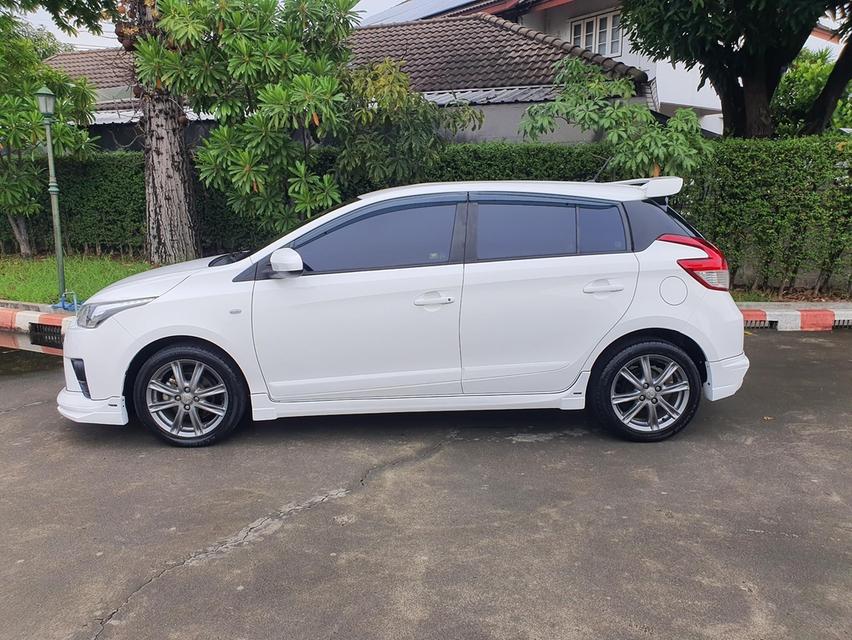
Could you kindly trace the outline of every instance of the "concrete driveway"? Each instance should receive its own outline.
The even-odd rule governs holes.
[[[584,415],[553,412],[466,413],[293,419],[248,426],[217,447],[193,450],[169,448],[136,426],[117,428],[76,425],[57,416],[52,399],[62,384],[58,361],[35,355],[0,354],[0,442],[0,638],[209,639],[486,639],[618,638],[849,639],[852,624],[852,330],[822,334],[756,332],[745,341],[753,366],[743,391],[731,400],[703,405],[695,422],[680,436],[660,444],[640,445],[617,441],[587,423]]]

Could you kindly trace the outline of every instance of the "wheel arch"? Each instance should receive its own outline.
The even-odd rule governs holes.
[[[133,404],[133,386],[139,371],[144,363],[150,356],[164,348],[179,345],[204,347],[214,351],[229,362],[239,374],[246,393],[246,398],[250,398],[250,391],[245,372],[235,359],[220,346],[206,339],[187,335],[177,335],[157,339],[147,344],[138,351],[131,360],[125,373],[122,390],[129,413],[136,410]]]
[[[702,383],[707,381],[706,355],[698,343],[692,338],[676,330],[663,328],[647,328],[633,331],[618,337],[603,349],[595,359],[591,369],[590,381],[596,379],[600,372],[612,356],[626,346],[644,340],[661,340],[672,343],[684,350],[694,362],[699,373]]]

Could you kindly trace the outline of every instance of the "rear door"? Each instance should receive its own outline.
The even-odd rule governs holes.
[[[554,197],[504,194],[471,194],[460,327],[462,363],[462,385],[464,394],[514,394],[551,393],[566,390],[577,378],[587,354],[624,315],[635,291],[638,274],[638,261],[631,251],[621,206],[614,202],[566,200]]]

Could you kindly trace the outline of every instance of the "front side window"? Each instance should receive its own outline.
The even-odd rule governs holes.
[[[555,256],[577,253],[575,209],[573,205],[554,203],[534,203],[519,201],[515,202],[481,202],[478,206],[475,247],[476,257],[480,260],[493,260]]]
[[[338,272],[445,264],[449,263],[456,210],[456,202],[415,204],[365,213],[339,223],[330,223],[331,229],[323,233],[321,228],[304,239],[297,239],[292,246],[302,257],[306,273]]]

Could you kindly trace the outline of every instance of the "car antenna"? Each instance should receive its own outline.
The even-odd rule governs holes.
[[[598,182],[598,179],[603,171],[607,168],[609,164],[613,157],[614,156],[609,156],[604,163],[596,173],[592,179],[587,182]]]

